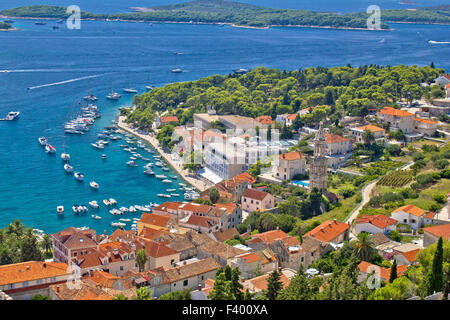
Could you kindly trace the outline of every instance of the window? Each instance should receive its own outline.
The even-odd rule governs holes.
[[[304,262],[304,257],[301,257],[301,262]]]
[[[13,289],[14,288],[14,284],[9,284],[8,288],[9,286],[9,289]]]
[[[188,286],[188,280],[184,280],[183,282],[183,286]]]
[[[120,271],[123,271],[123,266],[120,266]]]
[[[51,282],[56,282],[56,277],[52,277],[51,280]]]
[[[38,284],[42,284],[43,280],[42,282],[42,279],[37,279],[36,282]]]
[[[27,281],[25,281],[22,283],[22,287],[28,287],[29,286],[29,282]]]
[[[171,259],[170,264],[173,265],[174,263],[174,259]]]
[[[414,219],[412,219],[412,223],[416,223],[416,220]]]

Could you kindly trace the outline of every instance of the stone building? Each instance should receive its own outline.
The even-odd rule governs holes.
[[[327,158],[325,157],[326,153],[326,142],[321,124],[314,140],[314,155],[310,163],[310,176],[309,189],[316,187],[322,190],[327,190]]]

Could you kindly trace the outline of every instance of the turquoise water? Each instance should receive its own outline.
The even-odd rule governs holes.
[[[293,180],[292,183],[298,185],[298,186],[307,187],[309,186],[309,182],[307,181]]]
[[[164,199],[157,197],[156,193],[165,193],[166,188],[173,188],[143,174],[143,168],[130,168],[125,165],[129,155],[119,147],[121,140],[99,152],[90,145],[105,125],[110,125],[120,106],[131,103],[131,95],[122,94],[123,98],[118,103],[104,99],[112,85],[119,92],[130,84],[142,92],[148,84],[158,86],[177,81],[187,81],[214,74],[226,74],[239,67],[252,68],[262,66],[291,69],[320,65],[325,66],[371,64],[409,64],[428,65],[432,59],[437,66],[450,70],[450,45],[430,45],[427,40],[448,41],[450,26],[395,25],[396,30],[389,32],[374,32],[310,29],[274,28],[267,30],[255,30],[207,25],[161,24],[148,25],[139,23],[83,22],[81,30],[73,31],[62,29],[55,31],[51,29],[52,22],[43,27],[25,20],[16,22],[21,32],[0,32],[1,55],[0,69],[10,72],[0,72],[0,117],[13,110],[21,111],[21,118],[14,122],[0,122],[0,227],[4,227],[15,218],[20,218],[25,224],[51,233],[70,226],[90,226],[100,232],[113,230],[109,223],[119,220],[103,208],[97,213],[104,218],[96,222],[90,218],[90,213],[77,216],[71,212],[71,206],[112,197],[119,201],[118,207],[151,202],[163,203]],[[85,136],[64,136],[63,125],[73,107],[89,89],[100,98],[97,104],[103,115]],[[68,145],[68,151],[72,157],[71,163],[86,176],[84,183],[77,183],[74,178],[65,174],[60,156],[64,142]],[[47,123],[50,130],[50,142],[58,149],[58,155],[52,157],[45,153],[36,139],[44,133]],[[101,184],[98,192],[91,191],[88,183],[91,179]],[[57,205],[63,205],[67,212],[62,219],[56,215]],[[175,75],[169,71],[177,65],[187,72]],[[26,88],[69,81],[63,84],[47,86],[31,90]],[[172,51],[182,51],[184,55],[174,56]],[[105,162],[99,157],[106,152],[108,158]],[[123,218],[139,217],[126,213]]]

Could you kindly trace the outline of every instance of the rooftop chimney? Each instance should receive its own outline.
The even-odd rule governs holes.
[[[30,270],[30,266],[27,265],[26,268],[26,270]]]
[[[321,227],[321,231],[324,232],[324,227]]]
[[[336,219],[332,220],[337,224],[337,220]]]
[[[60,291],[60,287],[58,286],[56,286],[56,292],[59,293]]]

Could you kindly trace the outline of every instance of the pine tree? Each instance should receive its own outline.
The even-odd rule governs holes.
[[[436,250],[434,255],[431,273],[430,278],[430,283],[429,294],[433,294],[435,292],[439,292],[443,290],[443,240],[441,236],[437,243]]]
[[[269,300],[275,300],[282,289],[283,288],[283,284],[280,280],[281,274],[276,270],[274,270],[270,275],[267,280],[268,285],[267,288],[267,293],[266,295]]]
[[[434,69],[435,67],[434,62],[431,62],[430,67]]]
[[[390,274],[389,283],[392,283],[397,277],[397,264],[395,258],[393,264],[394,265],[392,265]]]
[[[235,298],[232,291],[231,281],[227,281],[225,277],[225,273],[221,273],[216,277],[213,290],[211,292],[208,297],[212,300],[235,300]]]
[[[244,295],[242,291],[243,287],[243,286],[240,282],[240,275],[241,273],[238,267],[237,267],[232,270],[231,281],[232,291],[236,300],[242,300],[244,297]]]

